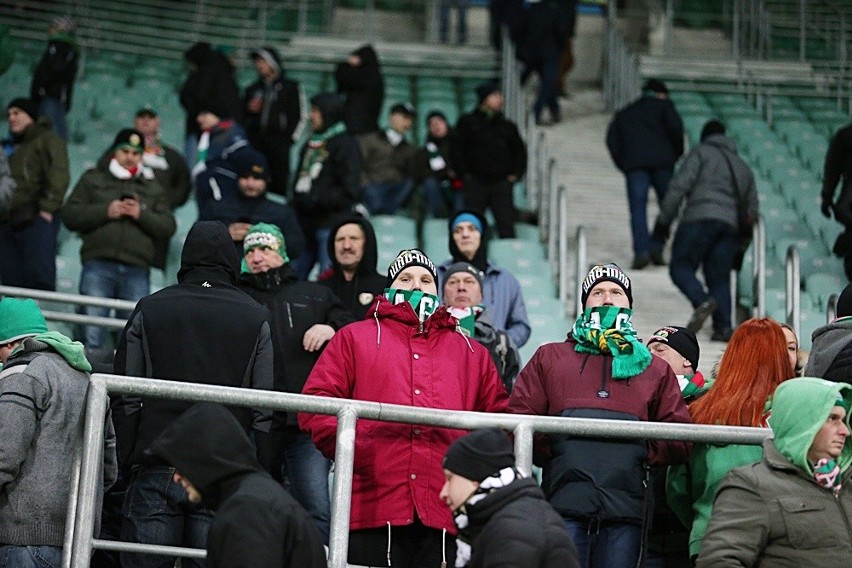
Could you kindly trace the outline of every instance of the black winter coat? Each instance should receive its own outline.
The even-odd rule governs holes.
[[[825,157],[822,189],[821,196],[823,202],[836,202],[835,215],[837,220],[848,227],[852,226],[852,123],[839,130],[832,139]],[[842,182],[840,198],[834,200],[838,182]]]
[[[452,155],[452,162],[457,174],[462,177],[469,175],[490,182],[504,180],[511,174],[519,178],[524,175],[527,165],[527,150],[515,124],[505,118],[502,113],[486,114],[481,108],[461,117],[455,130],[455,139],[451,149]]]
[[[364,319],[367,311],[374,302],[375,297],[382,294],[387,286],[387,277],[377,272],[376,267],[378,257],[376,236],[371,223],[363,217],[356,215],[342,216],[331,228],[330,235],[327,245],[328,254],[332,262],[332,269],[321,275],[319,283],[329,288],[347,309],[355,320]],[[365,236],[364,251],[353,280],[347,281],[336,258],[334,248],[334,237],[342,225],[353,223],[360,225]]]
[[[252,444],[237,422],[222,405],[199,402],[175,420],[151,446],[146,453],[150,459],[171,464],[199,490],[205,504],[216,512],[208,533],[206,567],[211,568],[322,568],[327,566],[321,536],[307,513],[283,487],[263,471],[255,456]]]
[[[353,206],[360,201],[362,163],[360,150],[356,140],[348,131],[329,138],[325,143],[327,154],[323,161],[323,166],[318,176],[312,180],[310,190],[306,192],[294,192],[292,202],[301,221],[316,226],[329,226],[336,216],[350,212]],[[319,108],[327,128],[341,120],[343,109],[338,106],[339,100],[336,94],[314,96],[312,103]],[[301,149],[298,163],[300,165],[295,177],[297,184],[301,168],[304,163],[309,142],[306,142]]]
[[[384,98],[384,83],[377,55],[372,46],[366,45],[352,53],[361,58],[361,64],[357,66],[352,66],[346,61],[339,63],[335,70],[335,79],[337,86],[337,92],[346,95],[345,114],[345,122],[349,133],[354,136],[361,135],[378,129],[378,120]]]
[[[269,86],[260,78],[246,88],[244,101],[245,115],[244,125],[251,143],[256,147],[260,147],[256,140],[264,136],[280,136],[292,143],[293,135],[301,119],[299,88],[298,83],[279,75]],[[248,103],[255,98],[264,99],[270,97],[268,102],[264,100],[264,104],[268,104],[268,110],[255,113],[248,111]]]
[[[30,90],[30,98],[38,102],[47,97],[59,99],[63,104],[66,111],[70,110],[73,91],[73,85],[78,68],[79,58],[79,50],[75,44],[59,39],[52,39],[49,43],[34,72]]]
[[[201,130],[196,121],[197,114],[203,110],[211,111],[222,119],[230,118],[242,123],[242,101],[236,80],[234,67],[224,55],[214,50],[209,49],[198,55],[197,70],[190,73],[180,92],[180,102],[186,112],[186,134],[200,134]]]
[[[623,172],[638,169],[672,168],[684,150],[684,132],[682,120],[671,100],[658,98],[654,96],[644,96],[616,113],[608,128],[606,142],[611,157],[616,166]]]
[[[182,254],[178,282],[139,301],[120,337],[115,359],[116,374],[216,385],[273,390],[273,353],[269,311],[237,288],[238,258],[226,227],[220,222],[197,222],[187,235]],[[131,431],[116,434],[126,438],[118,442],[131,456],[124,456],[124,465],[148,463],[142,453],[154,439],[191,404],[186,402],[153,398],[126,397],[115,412],[136,417]],[[234,409],[247,430],[253,421],[247,410]],[[271,412],[255,412],[255,426],[268,423]]]
[[[544,495],[533,479],[526,478],[516,480],[506,487],[497,490],[475,504],[466,506],[469,522],[472,552],[468,568],[579,568],[577,550],[559,515],[547,502]]]

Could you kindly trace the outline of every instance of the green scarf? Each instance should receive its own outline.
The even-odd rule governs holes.
[[[609,353],[613,356],[612,371],[612,379],[617,380],[626,379],[640,374],[651,364],[652,356],[649,350],[638,339],[630,321],[632,309],[610,306],[588,308],[579,316],[573,327],[571,334],[576,341],[575,350],[580,353],[602,354]]]
[[[85,355],[85,349],[82,343],[74,341],[57,331],[49,331],[49,332],[38,334],[32,337],[36,340],[46,344],[64,358],[72,368],[85,372],[92,372],[92,367]],[[24,349],[23,343],[12,352],[13,355]]]
[[[474,337],[475,333],[475,327],[476,319],[484,310],[484,306],[480,305],[466,308],[448,308],[449,313],[459,321],[459,330],[468,337]]]
[[[395,305],[406,302],[410,304],[418,318],[419,322],[423,322],[434,313],[440,305],[440,301],[436,296],[417,290],[404,290],[391,288],[387,288],[384,293],[385,297]]]
[[[328,155],[325,143],[327,140],[335,136],[346,132],[346,127],[344,122],[337,122],[322,132],[314,133],[309,139],[307,143],[307,148],[299,172],[299,176],[313,177],[313,165],[324,161]]]

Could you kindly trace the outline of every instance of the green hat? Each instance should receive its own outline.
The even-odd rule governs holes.
[[[129,129],[122,129],[116,136],[111,147],[113,151],[120,149],[132,149],[140,152],[144,152],[144,136],[137,130],[127,128]]]
[[[46,322],[38,306],[34,300],[5,297],[0,300],[0,345],[4,345],[20,339],[37,335],[48,331]]]
[[[280,229],[275,225],[267,223],[257,223],[250,227],[243,241],[243,257],[241,269],[242,272],[249,272],[248,266],[245,260],[245,254],[256,248],[262,247],[267,249],[276,251],[282,258],[285,263],[290,262],[286,252],[284,237]]]

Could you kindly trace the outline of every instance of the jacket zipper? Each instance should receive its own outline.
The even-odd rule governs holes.
[[[291,310],[289,302],[285,302],[285,304],[287,308],[288,319],[289,325],[292,330],[293,327],[293,322]]]

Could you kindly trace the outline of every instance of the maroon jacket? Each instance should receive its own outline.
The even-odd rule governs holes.
[[[432,408],[489,412],[505,412],[508,397],[487,350],[475,341],[469,341],[456,329],[457,321],[442,307],[426,320],[422,330],[413,309],[407,304],[393,305],[383,297],[378,297],[366,319],[341,328],[328,344],[313,369],[302,392],[306,394]],[[412,523],[415,511],[425,526],[456,532],[450,511],[438,496],[444,481],[441,464],[446,450],[453,441],[466,432],[460,430],[392,423],[360,419],[357,425],[350,525],[353,530],[387,526],[404,526]],[[310,434],[317,447],[329,458],[334,458],[337,417],[301,413],[299,417],[299,427]]]
[[[594,355],[575,352],[576,342],[570,338],[566,342],[548,344],[540,347],[518,377],[510,399],[509,413],[589,418],[691,423],[691,419],[672,370],[666,362],[656,357],[643,372],[628,379],[615,381],[611,377],[612,359],[611,355]],[[566,519],[620,522],[641,525],[648,514],[650,473],[649,464],[677,464],[687,461],[690,444],[676,441],[638,441],[550,435],[538,450],[543,459],[542,488],[552,506]]]

